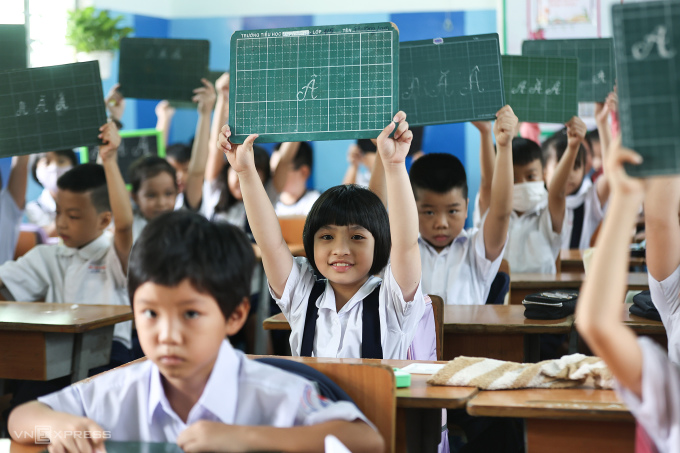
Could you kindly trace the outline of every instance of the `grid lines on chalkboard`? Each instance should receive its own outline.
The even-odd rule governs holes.
[[[394,112],[393,47],[395,43],[394,31],[390,30],[346,32],[338,32],[307,35],[252,37],[236,37],[235,42],[235,70],[233,124],[237,135],[242,136],[257,132],[264,141],[281,141],[292,135],[306,139],[356,138],[359,133],[366,137],[375,136],[390,120]]]
[[[664,1],[658,2],[636,3],[614,6],[612,16],[614,31],[620,118],[623,145],[634,149],[644,157],[644,163],[639,166],[628,166],[627,171],[636,176],[649,176],[659,174],[680,174],[680,137],[677,133],[677,128],[680,123],[680,59],[678,54],[680,50],[680,4]]]
[[[446,38],[436,45],[432,40],[406,42],[400,43],[400,109],[406,111],[408,123],[414,126],[492,119],[497,111],[504,105],[504,90],[502,79],[500,53],[497,34]]]
[[[98,144],[99,127],[106,122],[106,116],[98,62],[85,62],[72,64],[12,71],[0,73],[0,156],[8,156],[79,147]]]
[[[530,122],[561,123],[567,122],[572,116],[578,115],[578,101],[577,97],[578,83],[578,60],[574,58],[565,58],[534,56],[524,56],[504,55],[502,58],[506,100],[520,120]]]
[[[578,57],[579,73],[579,87],[578,91],[579,101],[586,102],[603,102],[613,89],[615,77],[615,72],[613,50],[613,40],[609,38],[601,38],[597,39],[565,39],[524,41],[522,47],[522,55],[537,55],[559,57]]]

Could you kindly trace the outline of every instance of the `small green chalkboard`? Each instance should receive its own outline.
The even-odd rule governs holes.
[[[0,24],[0,59],[0,71],[19,69],[23,69],[27,68],[28,49],[27,50],[26,28],[24,24]]]
[[[564,123],[574,116],[578,115],[578,60],[574,58],[568,58],[533,56],[516,56],[504,55],[502,59],[506,101],[510,105],[520,121],[525,122]]]
[[[130,183],[128,169],[133,162],[140,157],[150,155],[156,155],[160,157],[165,157],[165,147],[162,131],[154,129],[139,129],[137,130],[126,130],[120,131],[121,140],[121,144],[118,149],[118,164],[126,184]],[[96,162],[98,155],[98,147],[92,147],[79,150],[81,163]]]
[[[498,36],[496,33],[452,38],[437,38],[433,40],[412,41],[400,43],[400,92],[399,103],[400,109],[406,112],[409,124],[415,126],[494,119],[496,112],[505,105],[502,67]]]
[[[134,98],[175,100],[190,102],[193,95],[193,89],[202,86],[200,79],[209,75],[209,41],[205,40],[172,39],[152,38],[122,38],[120,46],[120,71],[119,75],[120,91],[125,97]]]
[[[0,73],[0,157],[28,154],[55,150],[98,145],[99,127],[106,123],[106,113],[98,62],[90,61],[64,65],[33,68]]]
[[[593,39],[538,40],[524,41],[522,47],[522,55],[534,55],[560,57],[578,57],[579,77],[578,101],[583,102],[603,102],[613,89],[616,75],[613,48],[613,39],[609,38]]]
[[[259,133],[258,142],[267,142],[375,138],[390,121],[398,110],[398,30],[394,24],[388,22],[356,25],[319,26],[234,32],[231,39],[230,124],[234,143],[241,143],[249,134]]]
[[[677,129],[680,124],[680,88],[678,76],[680,67],[680,3],[665,1],[615,5],[612,9],[612,19],[614,32],[620,121],[623,146],[636,150],[643,158],[642,165],[626,167],[629,174],[640,177],[667,174],[680,174],[680,136]]]

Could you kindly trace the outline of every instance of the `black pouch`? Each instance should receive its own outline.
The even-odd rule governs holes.
[[[548,320],[552,320],[564,318],[570,315],[574,314],[578,296],[578,291],[571,289],[565,289],[561,290],[553,290],[530,294],[522,302],[525,308],[524,316],[529,319]]]
[[[629,309],[630,314],[631,314],[652,320],[661,321],[661,318],[659,313],[652,301],[650,290],[640,292],[633,297],[633,303]]]

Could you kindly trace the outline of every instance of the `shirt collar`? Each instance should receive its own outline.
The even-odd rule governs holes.
[[[190,412],[187,421],[188,425],[202,418],[204,411],[209,411],[221,422],[227,424],[234,424],[237,402],[236,397],[239,391],[239,382],[238,378],[242,362],[244,358],[242,354],[234,350],[227,340],[223,340],[212,371],[201,396]],[[159,409],[172,416],[179,418],[171,407],[163,388],[159,368],[154,365],[151,372],[149,394],[148,419],[151,423],[154,414]]]
[[[110,233],[104,232],[99,237],[83,247],[79,248],[68,247],[64,245],[59,246],[58,253],[62,256],[72,256],[76,255],[87,261],[91,260],[99,256],[112,245],[112,239]]]
[[[362,300],[373,291],[378,284],[382,281],[382,279],[371,275],[366,282],[362,286],[342,308],[338,314],[345,313],[351,310],[358,302]],[[317,302],[318,309],[328,309],[334,311],[336,311],[334,292],[328,281],[326,279],[326,288],[323,294]]]

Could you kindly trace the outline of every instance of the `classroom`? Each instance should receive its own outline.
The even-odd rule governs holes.
[[[363,2],[168,0],[2,0],[0,7],[0,452],[182,451],[471,452],[680,452],[680,341],[676,309],[680,305],[680,137],[680,4],[663,0],[440,0]]]

